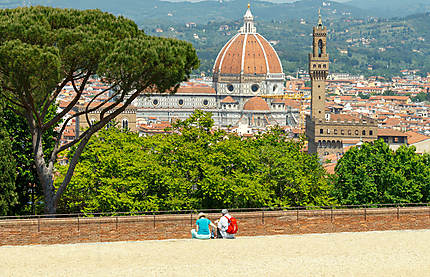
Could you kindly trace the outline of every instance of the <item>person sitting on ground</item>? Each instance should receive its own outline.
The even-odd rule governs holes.
[[[221,211],[222,215],[218,222],[217,236],[218,238],[229,239],[233,239],[235,238],[234,234],[228,233],[227,234],[227,230],[229,226],[229,222],[231,218],[232,218],[227,209],[224,209]]]
[[[196,229],[191,229],[192,238],[199,239],[210,239],[211,237],[211,233],[209,229],[210,225],[214,230],[216,227],[206,216],[203,212],[198,214],[198,219],[196,222]]]

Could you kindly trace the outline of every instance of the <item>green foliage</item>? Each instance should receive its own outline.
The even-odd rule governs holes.
[[[98,137],[93,137],[82,155],[69,188],[59,206],[64,212],[78,212],[164,210],[194,209],[232,207],[291,206],[303,205],[325,205],[332,204],[334,200],[329,197],[330,189],[325,177],[325,172],[317,158],[302,151],[304,141],[296,142],[288,139],[280,129],[274,129],[269,132],[248,139],[212,129],[213,122],[210,113],[196,111],[189,119],[173,123],[172,134],[140,137],[136,134],[112,128],[99,132]],[[60,183],[65,171],[60,167],[61,177],[55,181]]]
[[[337,18],[323,12],[324,23],[328,28],[328,41],[327,46],[331,61],[330,72],[345,72],[355,75],[397,77],[402,69],[420,69],[422,75],[430,71],[430,48],[427,42],[430,38],[430,26],[429,13],[417,15],[405,18],[379,19],[362,17],[353,19]],[[309,35],[317,21],[311,9],[307,13],[310,17],[306,24],[300,24],[300,17],[296,19],[290,16],[277,19],[272,16],[264,20],[260,17],[256,18],[257,31],[269,40],[278,41],[274,47],[279,55],[285,73],[294,74],[300,69],[308,70],[308,54],[311,50],[311,39]],[[230,39],[243,23],[239,15],[236,20],[215,21],[203,24],[199,24],[194,28],[186,28],[183,24],[158,22],[157,26],[165,31],[157,34],[154,24],[143,23],[143,27],[149,34],[183,39],[192,42],[201,60],[200,72],[210,73],[217,55],[225,43]],[[228,31],[219,28],[225,25],[229,26]],[[368,65],[372,65],[374,70],[368,70]],[[199,39],[193,38],[194,33],[198,35]],[[174,27],[174,31],[169,31],[170,27]]]
[[[15,169],[16,165],[12,153],[12,149],[10,139],[7,133],[4,129],[0,124],[0,187],[0,215],[6,215],[10,214],[11,209],[17,202],[17,195],[15,189],[15,180],[16,176]],[[0,122],[3,120],[0,118]]]
[[[10,208],[10,214],[18,215],[21,214],[29,214],[33,213],[33,208],[36,213],[40,213],[43,209],[41,202],[43,202],[43,190],[37,175],[36,169],[34,165],[34,161],[31,136],[28,131],[28,125],[25,119],[15,113],[4,103],[0,99],[0,128],[3,128],[11,139],[12,154],[16,164],[16,179],[15,183],[18,200],[16,204]],[[42,140],[45,155],[49,155],[52,151],[55,142],[54,137],[58,134],[54,130],[55,124],[43,135]],[[57,105],[52,105],[48,111],[48,118],[53,118],[56,113]],[[34,200],[36,207],[31,203]],[[32,192],[29,185],[33,186]]]
[[[44,193],[45,212],[54,213],[59,199],[69,182],[82,151],[92,135],[105,126],[128,106],[140,93],[156,93],[175,92],[181,82],[188,78],[192,70],[198,68],[199,62],[192,44],[178,40],[147,36],[132,20],[95,10],[86,10],[60,9],[36,6],[0,11],[0,96],[15,113],[26,119],[32,143],[35,164]],[[61,134],[56,135],[53,149],[40,143],[42,138],[49,137],[52,128],[60,123],[61,119],[79,103],[88,80],[93,75],[99,76],[111,89],[113,102],[104,107],[99,121],[73,141],[65,145],[59,146]],[[58,154],[73,145],[77,148],[71,159],[68,172],[63,184],[57,190],[53,187],[54,167]],[[60,113],[50,116],[49,112],[55,105],[58,95],[66,85],[72,83],[74,90],[74,98]],[[73,116],[80,116],[76,112]]]
[[[336,175],[334,178],[334,193],[339,203],[348,205],[357,204],[403,203],[417,203],[429,201],[430,175],[430,157],[428,154],[422,155],[415,154],[415,147],[410,147],[402,146],[396,151],[391,150],[381,139],[372,143],[364,143],[361,148],[355,147],[351,148],[341,159],[338,163],[335,169]]]

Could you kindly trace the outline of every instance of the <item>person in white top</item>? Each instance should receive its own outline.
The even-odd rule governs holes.
[[[222,215],[217,224],[218,230],[217,235],[218,233],[218,238],[229,239],[233,239],[235,238],[234,234],[230,234],[226,232],[229,224],[228,219],[232,217],[229,214],[227,209],[224,209],[221,211]]]

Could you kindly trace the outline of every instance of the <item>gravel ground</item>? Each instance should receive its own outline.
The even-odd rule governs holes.
[[[401,231],[292,235],[257,237],[240,237],[235,240],[176,240],[78,244],[39,246],[0,246],[0,276],[159,276],[332,276],[430,276],[430,230],[419,230],[417,231]]]

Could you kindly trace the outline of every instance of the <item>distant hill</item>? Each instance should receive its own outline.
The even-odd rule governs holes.
[[[93,9],[97,8],[106,11],[119,15],[123,15],[134,20],[139,24],[143,24],[147,22],[167,22],[176,24],[188,22],[205,23],[212,21],[221,21],[234,20],[245,11],[249,0],[213,1],[203,1],[194,3],[188,2],[169,2],[157,0],[120,0],[122,1],[111,0],[28,0],[18,1],[10,0],[0,2],[0,7],[7,8],[12,8],[29,2],[33,5],[44,5],[64,8]],[[252,8],[254,15],[262,20],[275,20],[296,19],[300,18],[309,19],[316,16],[318,8],[322,7],[323,14],[330,15],[331,17],[340,18],[347,16],[360,17],[367,16],[365,11],[349,5],[330,1],[318,0],[302,0],[292,3],[276,3],[261,1],[252,1]]]
[[[430,72],[430,13],[409,16],[405,18],[383,19],[354,19],[348,18],[338,19],[334,18],[328,19],[324,18],[324,24],[328,26],[329,32],[328,50],[330,55],[332,72],[346,72],[354,74],[392,76],[399,75],[401,69],[420,69],[422,73]],[[146,33],[159,36],[172,37],[192,42],[201,61],[200,71],[210,73],[216,56],[222,47],[237,31],[242,24],[242,18],[233,21],[211,22],[194,26],[182,24],[151,24],[143,26]],[[307,69],[308,59],[307,55],[311,50],[311,38],[312,28],[316,23],[316,16],[312,20],[306,21],[294,19],[265,21],[256,20],[257,31],[273,43],[281,59],[285,72],[292,74],[299,69]]]
[[[348,4],[354,6],[366,11],[369,15],[388,18],[405,16],[419,13],[430,12],[430,0],[351,0],[345,4]]]

